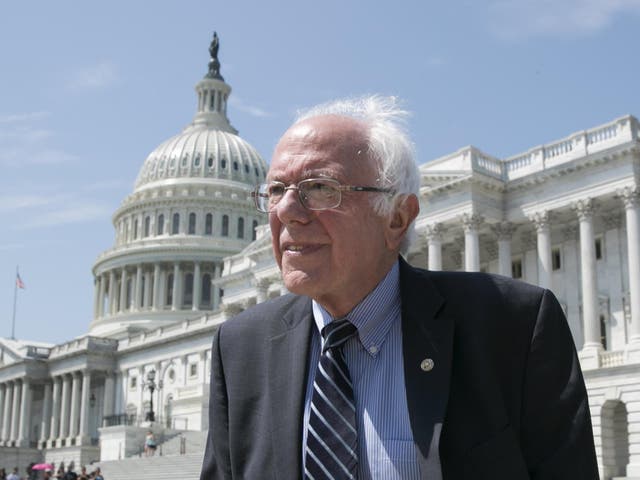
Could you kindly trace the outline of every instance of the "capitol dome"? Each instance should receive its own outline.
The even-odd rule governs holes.
[[[119,338],[134,331],[147,330],[171,324],[219,309],[223,292],[214,281],[222,275],[224,257],[239,253],[256,238],[256,230],[266,219],[255,209],[251,197],[254,186],[265,179],[267,167],[265,161],[251,145],[240,137],[227,118],[227,106],[231,88],[221,75],[218,57],[219,40],[215,33],[209,50],[211,55],[207,75],[196,84],[197,110],[192,122],[180,133],[162,143],[148,155],[140,170],[132,193],[125,198],[112,217],[115,230],[115,245],[98,257],[93,268],[95,291],[94,316],[89,334]]]

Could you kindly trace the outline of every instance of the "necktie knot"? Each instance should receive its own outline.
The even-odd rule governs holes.
[[[357,333],[357,327],[348,320],[346,319],[341,319],[339,320],[335,320],[328,324],[322,329],[321,334],[324,340],[323,353],[330,349],[335,349],[340,347],[347,341]]]

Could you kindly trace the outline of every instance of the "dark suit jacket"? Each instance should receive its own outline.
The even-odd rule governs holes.
[[[587,395],[571,335],[560,306],[550,291],[502,277],[481,273],[433,272],[416,269],[402,261],[400,270],[404,371],[409,414],[422,474],[426,480],[432,438],[435,425],[442,424],[439,451],[444,480],[461,479],[490,480],[551,479],[592,480],[598,477]],[[303,408],[308,368],[308,353],[313,322],[310,298],[287,295],[248,310],[221,325],[214,338],[212,353],[209,432],[201,479],[295,479],[300,477]],[[434,360],[434,369],[425,372],[420,366],[425,357]]]

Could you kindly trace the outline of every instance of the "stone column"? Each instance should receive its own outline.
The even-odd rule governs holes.
[[[637,187],[626,187],[618,192],[624,203],[625,209],[627,240],[629,275],[629,288],[631,319],[629,342],[629,349],[634,350],[633,359],[640,359],[640,189]]]
[[[106,280],[105,275],[101,274],[98,276],[99,280],[99,296],[98,303],[97,318],[101,318],[105,315],[104,308],[105,302],[106,288]]]
[[[465,236],[465,257],[464,261],[465,267],[465,271],[471,272],[475,272],[480,270],[479,236],[478,231],[483,219],[479,214],[463,214],[461,218]]]
[[[116,288],[115,271],[111,270],[109,273],[108,297],[109,314],[112,315],[115,313],[115,304]]]
[[[600,340],[599,303],[598,298],[596,273],[596,264],[593,225],[592,221],[594,207],[593,202],[590,198],[573,203],[573,207],[579,219],[580,249],[581,283],[583,314],[584,336],[585,341],[581,353],[581,360],[584,368],[593,368],[599,366],[599,357],[598,353],[602,348]]]
[[[145,371],[143,366],[139,367],[138,368],[137,382],[138,398],[138,416],[141,421],[145,420],[144,397],[145,383],[145,379],[144,375]]]
[[[127,406],[129,402],[129,385],[130,379],[129,375],[129,371],[130,370],[126,369],[121,371],[121,379],[120,386],[122,395],[117,401],[121,402],[119,412],[123,413],[127,413]]]
[[[17,442],[19,446],[28,447],[30,443],[31,417],[31,387],[28,378],[22,380],[22,389],[20,411],[20,427]]]
[[[268,279],[264,278],[254,283],[257,291],[257,297],[256,299],[257,303],[261,303],[267,300],[267,295],[268,289],[271,283]]]
[[[64,439],[68,438],[69,430],[69,402],[71,378],[67,373],[62,376],[62,394],[61,398],[60,421],[60,428],[57,445],[58,447],[62,446]]]
[[[142,279],[143,273],[141,264],[139,264],[136,269],[135,290],[135,296],[134,309],[137,311],[142,308],[142,300],[143,294],[142,283]]]
[[[504,221],[497,224],[492,228],[497,237],[498,242],[498,273],[503,276],[512,277],[511,258],[511,244],[512,236],[515,230],[515,228],[511,222]]]
[[[120,294],[119,305],[119,311],[124,313],[127,309],[127,295],[128,291],[127,286],[128,275],[125,267],[123,267],[121,274]]]
[[[75,438],[78,433],[79,415],[80,385],[81,379],[78,372],[73,372],[72,377],[72,382],[70,406],[71,406],[70,412],[69,429],[68,435],[69,439],[67,445],[71,445],[71,439]]]
[[[60,399],[61,391],[61,378],[58,376],[53,378],[52,409],[49,440],[47,443],[47,447],[51,448],[55,446],[57,440],[59,435],[60,419],[60,411],[61,403]]]
[[[153,283],[153,295],[152,310],[155,311],[161,309],[161,301],[160,282],[161,272],[160,263],[154,264]]]
[[[11,431],[9,439],[13,445],[17,445],[17,439],[19,434],[20,418],[20,412],[22,392],[22,380],[16,380],[14,383],[14,388],[12,409],[11,418],[12,416],[11,425]]]
[[[200,262],[195,262],[194,265],[193,288],[193,303],[192,310],[198,310],[200,309],[202,285],[201,272],[201,266]]]
[[[80,412],[80,422],[78,438],[77,437],[76,445],[81,444],[79,445],[90,443],[89,438],[89,422],[90,400],[91,371],[85,369],[82,373],[82,382]]]
[[[180,279],[181,270],[180,269],[180,265],[177,261],[174,265],[173,282],[173,287],[172,310],[174,311],[179,310],[181,306],[180,289],[181,282]]]
[[[436,271],[442,270],[442,235],[444,231],[441,223],[433,223],[435,224],[427,225],[425,235],[427,240],[428,258],[428,269]]]
[[[43,411],[40,430],[40,443],[43,449],[46,447],[46,443],[49,437],[50,431],[50,425],[52,417],[52,384],[48,381],[44,386],[44,400]]]
[[[14,385],[12,381],[8,381],[10,382],[6,382],[5,393],[5,399],[3,411],[2,432],[2,444],[6,446],[9,444],[10,435],[11,429],[11,412],[12,408],[13,398]]]
[[[2,430],[2,426],[3,418],[2,412],[4,411],[5,398],[6,388],[6,384],[1,382],[0,387],[0,445],[1,447],[3,438],[1,434]]]
[[[94,276],[94,299],[93,314],[93,318],[98,318],[99,316],[100,289],[101,279],[100,281],[100,276],[96,276],[95,278]]]
[[[544,211],[535,213],[530,216],[530,220],[534,223],[537,234],[538,273],[538,286],[545,288],[551,288],[552,258],[551,243],[550,220],[550,216],[548,211]]]
[[[146,271],[144,274],[145,281],[144,282],[145,287],[144,288],[144,295],[143,308],[146,310],[152,307],[153,303],[152,296],[151,298],[152,292],[152,275],[150,271]]]
[[[103,406],[103,418],[114,415],[114,388],[115,382],[114,375],[108,372],[105,381],[104,397]]]
[[[213,301],[213,310],[219,309],[220,301],[220,292],[219,288],[217,284],[213,283],[212,287]],[[221,275],[221,267],[219,262],[216,261],[214,269],[214,279],[218,279]]]

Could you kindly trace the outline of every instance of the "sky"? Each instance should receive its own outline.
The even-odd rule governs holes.
[[[20,339],[56,344],[87,333],[93,311],[93,262],[115,242],[111,215],[130,192],[145,158],[157,146],[189,124],[197,108],[194,86],[207,72],[208,48],[214,30],[219,33],[221,74],[232,87],[228,116],[239,132],[268,162],[274,146],[299,109],[340,97],[376,93],[399,96],[412,114],[408,123],[421,164],[472,144],[494,157],[505,158],[629,114],[640,116],[640,67],[637,50],[640,28],[640,0],[480,0],[466,1],[400,0],[390,1],[352,0],[213,1],[180,0],[86,2],[28,0],[2,3],[0,17],[0,337],[12,336],[16,266],[26,288],[18,290],[14,335]]]

